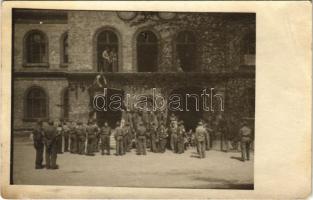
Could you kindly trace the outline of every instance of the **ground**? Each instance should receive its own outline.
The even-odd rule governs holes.
[[[111,156],[103,156],[98,153],[93,157],[66,153],[58,155],[57,162],[60,167],[58,170],[49,170],[45,169],[35,170],[34,166],[35,160],[35,151],[29,138],[24,138],[14,137],[13,165],[13,184],[41,185],[60,185],[93,186],[143,187],[194,188],[222,188],[245,189],[253,189],[253,167],[254,159],[253,152],[250,161],[243,162],[239,160],[240,156],[240,152],[223,152],[216,150],[206,151],[206,159],[199,159],[195,149],[191,148],[183,154],[175,154],[169,151],[163,154],[157,154],[148,151],[147,156],[140,156],[136,155],[134,150],[124,156],[116,156],[111,154]],[[113,154],[116,152],[112,150]]]

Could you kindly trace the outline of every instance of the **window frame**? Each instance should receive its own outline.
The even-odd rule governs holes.
[[[23,43],[23,66],[26,67],[39,67],[48,68],[49,66],[49,43],[47,35],[42,31],[40,30],[39,30],[36,29],[28,31],[24,36]],[[29,46],[28,48],[28,38],[34,34],[37,33],[38,33],[43,36],[43,37],[45,44],[45,53],[44,55],[46,58],[44,62],[35,63],[31,62],[28,62],[28,59],[27,59],[29,51],[28,53]]]
[[[65,46],[65,37],[67,40],[67,49],[69,45],[68,44],[68,31],[64,32],[61,36],[60,41],[60,66],[61,68],[65,68],[68,67],[69,61],[69,57],[68,55],[67,62],[64,61],[65,51],[64,44]]]

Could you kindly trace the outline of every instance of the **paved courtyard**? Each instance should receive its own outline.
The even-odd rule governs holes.
[[[98,153],[93,157],[66,153],[58,155],[57,162],[61,169],[57,170],[48,170],[44,169],[38,170],[34,170],[35,156],[35,151],[29,138],[16,137],[14,142],[13,173],[13,184],[45,185],[101,186],[134,187],[158,187],[199,188],[222,188],[245,189],[253,189],[253,173],[254,154],[252,153],[250,161],[244,162],[239,161],[240,152],[230,152],[226,153],[215,150],[207,151],[205,159],[199,159],[194,148],[189,149],[183,154],[175,154],[169,151],[163,154],[159,154],[148,152],[147,156],[140,156],[136,155],[134,150],[124,156],[117,156],[113,155],[109,156],[103,156]],[[113,149],[111,153],[116,153]]]

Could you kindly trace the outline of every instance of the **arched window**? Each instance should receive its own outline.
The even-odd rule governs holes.
[[[66,34],[65,32],[61,38],[61,64],[65,65],[68,64],[68,34],[66,31]]]
[[[25,42],[25,60],[26,64],[47,64],[48,60],[47,52],[48,48],[48,43],[46,35],[42,32],[37,30],[33,30],[26,35]]]
[[[143,31],[138,34],[137,39],[137,58],[138,72],[155,72],[157,71],[158,59],[158,40],[156,35],[151,31]]]
[[[176,42],[176,63],[179,68],[184,71],[189,72],[194,70],[196,66],[195,67],[196,53],[196,40],[192,32],[186,31],[182,31],[177,35]]]
[[[34,87],[30,89],[29,89],[26,94],[25,105],[25,117],[26,119],[30,119],[47,118],[48,116],[48,101],[47,96],[43,89],[39,87]]]
[[[107,72],[114,72],[118,71],[118,50],[119,52],[118,45],[119,43],[117,35],[112,31],[110,30],[105,30],[101,32],[100,32],[97,37],[97,61],[98,71]]]
[[[62,116],[64,119],[68,119],[69,117],[69,92],[68,88],[65,88],[63,92],[62,99]]]

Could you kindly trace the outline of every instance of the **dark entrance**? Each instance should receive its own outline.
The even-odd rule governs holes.
[[[183,120],[184,122],[185,128],[188,132],[191,128],[193,131],[196,127],[198,122],[202,119],[203,115],[203,100],[201,96],[203,90],[202,88],[194,87],[187,87],[189,88],[184,88],[174,89],[171,93],[171,95],[179,95],[181,99],[181,107],[183,111],[169,111],[168,115],[172,115],[170,114],[173,113],[178,117],[178,120]],[[196,103],[195,95],[198,96],[198,102]],[[192,95],[188,97],[187,94]],[[186,101],[187,97],[188,99],[186,104]]]
[[[141,31],[137,37],[137,58],[138,72],[156,72],[157,70],[158,50],[158,41],[156,36],[153,32],[149,31],[143,31],[142,33]]]
[[[124,106],[123,104],[120,110],[109,109],[112,108],[109,106],[112,101],[116,102],[118,97],[122,98],[121,99],[121,102],[123,102],[124,95],[124,91],[123,90],[108,88],[107,91],[107,97],[105,103],[103,100],[99,99],[98,102],[97,101],[99,107],[105,106],[107,108],[106,111],[102,110],[103,111],[96,111],[96,117],[98,126],[102,126],[106,120],[111,128],[115,128],[116,126],[116,122],[121,120],[122,115],[122,111],[121,110]],[[110,99],[113,95],[115,98],[115,99],[110,100]],[[118,107],[117,106],[117,104],[113,104],[115,105],[114,108]]]

